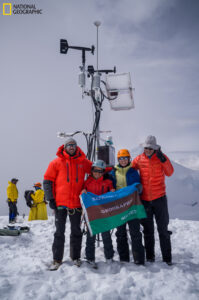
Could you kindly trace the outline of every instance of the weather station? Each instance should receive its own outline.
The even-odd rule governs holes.
[[[73,46],[69,45],[67,39],[60,39],[60,54],[67,54],[69,49],[83,52],[82,53],[82,64],[80,67],[80,72],[78,76],[78,83],[82,90],[82,98],[87,97],[91,97],[92,102],[94,109],[94,120],[91,132],[87,133],[79,130],[72,133],[62,132],[58,132],[58,137],[62,138],[71,137],[77,134],[83,134],[86,140],[87,146],[87,158],[93,161],[96,159],[101,159],[105,161],[107,165],[115,165],[115,149],[113,145],[112,136],[110,135],[111,131],[100,131],[100,119],[102,111],[103,101],[106,99],[110,104],[111,109],[116,111],[127,110],[134,108],[133,90],[132,86],[130,73],[117,74],[115,65],[112,69],[100,69],[98,59],[99,28],[101,24],[100,20],[93,23],[96,27],[97,33],[96,57],[96,69],[91,65],[86,66],[86,53],[95,54],[95,47],[92,45],[91,47]],[[107,139],[102,139],[99,134],[108,134]],[[87,79],[89,79],[89,88],[87,88]],[[101,142],[105,143],[102,145],[99,143]]]

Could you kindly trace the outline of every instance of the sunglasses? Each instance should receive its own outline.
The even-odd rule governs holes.
[[[128,160],[130,158],[128,157],[119,157],[118,160],[120,161],[124,160]]]
[[[101,174],[105,172],[103,170],[93,169],[92,172],[99,173]]]
[[[76,144],[67,144],[66,146],[67,148],[70,147],[76,148]]]
[[[145,147],[144,149],[149,150],[154,150],[154,149],[149,147]]]

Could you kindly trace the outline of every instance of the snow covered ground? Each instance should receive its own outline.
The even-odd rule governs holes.
[[[44,300],[48,299],[55,300],[63,299],[100,300],[139,299],[162,300],[167,299],[184,300],[199,300],[199,241],[198,237],[199,227],[199,221],[185,221],[177,219],[171,220],[169,228],[173,232],[172,237],[173,258],[174,264],[171,268],[161,261],[160,251],[158,241],[156,244],[156,262],[152,264],[147,262],[145,266],[137,266],[132,263],[128,263],[121,265],[118,261],[118,256],[115,252],[115,262],[111,265],[106,264],[104,258],[102,245],[96,249],[96,257],[99,264],[98,270],[91,269],[85,262],[80,268],[72,265],[69,258],[69,223],[67,223],[65,252],[64,262],[58,271],[51,272],[47,270],[47,264],[51,261],[52,257],[51,248],[53,239],[54,225],[54,218],[50,217],[48,221],[38,221],[26,222],[31,228],[30,233],[24,233],[16,237],[0,237],[0,299],[3,300],[13,299],[18,300],[29,300],[33,299]],[[0,228],[7,224],[7,217],[1,215],[0,220]],[[84,236],[83,244],[82,257],[84,256],[85,238]],[[114,247],[116,250],[115,234],[113,234]]]

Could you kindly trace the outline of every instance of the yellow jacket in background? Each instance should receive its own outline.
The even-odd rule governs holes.
[[[18,197],[18,190],[16,186],[17,185],[11,182],[9,180],[8,183],[9,184],[7,188],[7,198],[10,199],[11,202],[13,202],[17,201]]]
[[[33,205],[30,210],[29,217],[28,221],[37,220],[46,220],[48,219],[47,212],[46,204],[44,201],[44,191],[41,189],[39,189],[35,191],[35,193],[31,195],[31,196],[33,200]]]

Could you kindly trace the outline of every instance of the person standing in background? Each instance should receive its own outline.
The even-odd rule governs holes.
[[[30,197],[32,198],[33,202],[33,203],[30,209],[28,221],[39,220],[46,220],[48,219],[47,212],[46,203],[44,199],[44,192],[41,187],[42,187],[42,184],[40,182],[36,182],[38,183],[35,183],[33,187],[34,187],[36,191],[33,193],[31,193]]]
[[[17,204],[18,194],[18,190],[16,186],[18,179],[14,178],[12,178],[11,181],[8,181],[7,194],[7,201],[9,208],[9,223],[15,223],[18,212],[17,211]]]

